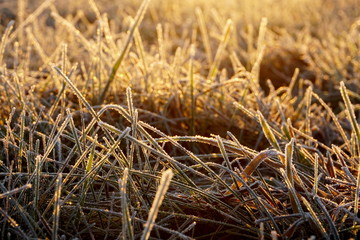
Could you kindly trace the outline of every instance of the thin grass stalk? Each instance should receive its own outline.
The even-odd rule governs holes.
[[[41,167],[40,165],[41,157],[39,154],[35,159],[35,168],[34,189],[34,200],[33,204],[35,209],[39,208],[38,207],[38,205],[40,193],[39,194],[40,188],[40,181]],[[39,142],[38,140],[37,142]]]
[[[127,192],[127,185],[128,181],[129,169],[125,167],[123,174],[123,178],[120,180],[119,178],[119,182],[121,197],[121,206],[123,215],[122,218],[122,236],[124,240],[129,239],[134,239],[134,234],[131,219],[127,197],[128,199]]]
[[[317,153],[315,156],[314,173],[314,179],[313,194],[316,195],[317,195],[318,190],[319,178],[319,157]]]
[[[138,133],[137,129],[138,117],[138,113],[137,109],[135,109],[133,115],[132,130],[132,135],[135,139],[136,138]],[[137,147],[135,144],[131,144],[130,149],[130,154],[128,155],[129,161],[128,159],[129,165],[130,170],[133,166],[134,162],[135,151]],[[140,156],[139,159],[140,161]]]
[[[244,169],[242,173],[241,172],[241,177],[245,180],[247,180],[248,177],[251,176],[261,163],[267,159],[273,157],[278,156],[280,155],[278,151],[270,149],[271,150],[266,150],[262,151],[255,156],[248,164]],[[242,185],[242,183],[238,182],[237,183],[237,187],[241,187]],[[236,186],[234,185],[232,187],[234,190]]]
[[[160,23],[158,24],[157,24],[156,28],[158,44],[158,49],[160,57],[160,59],[164,65],[166,62],[165,52],[164,37],[163,32],[163,28],[161,23]]]
[[[54,198],[55,200],[54,205],[53,218],[52,240],[57,240],[58,238],[59,223],[61,206],[60,200],[62,188],[61,189],[62,181],[62,175],[61,173],[57,175],[56,185]]]
[[[12,42],[21,31],[23,31],[23,28],[32,22],[46,9],[56,0],[45,0],[40,6],[23,21],[10,36],[9,38],[9,42]]]
[[[136,48],[141,60],[143,66],[144,78],[144,90],[146,93],[149,92],[149,85],[148,78],[149,73],[147,63],[145,57],[145,52],[143,43],[138,28],[136,28],[134,36],[135,44]]]
[[[0,199],[16,194],[25,190],[28,189],[32,188],[32,185],[30,184],[26,184],[22,186],[18,188],[17,188],[1,193],[0,194]]]
[[[356,185],[355,197],[354,206],[354,213],[357,217],[358,213],[359,201],[360,183],[360,165],[358,162],[358,167],[357,172],[358,170]],[[354,227],[356,225],[355,221],[354,223]]]
[[[334,122],[335,125],[344,141],[348,147],[349,149],[350,147],[350,143],[348,138],[344,130],[339,121],[338,117],[337,117],[329,106],[329,105],[324,102],[319,96],[319,95],[313,92],[312,93],[312,94],[326,110]]]
[[[97,20],[102,20],[101,15],[99,9],[96,4],[94,0],[88,0],[88,2],[91,8],[94,12],[96,16]]]
[[[218,71],[218,69],[220,62],[225,50],[229,40],[232,31],[233,25],[232,21],[229,19],[227,21],[222,34],[221,41],[218,48],[210,69],[207,79],[208,83],[212,84],[215,77]]]
[[[67,109],[66,111],[68,115],[71,115],[70,121],[70,125],[74,140],[75,140],[75,143],[79,153],[79,155],[81,155],[83,151],[80,143],[78,134],[77,133],[74,121],[72,116],[70,112],[70,109]]]
[[[292,140],[285,146],[285,172],[290,184],[293,189],[294,187],[294,182],[293,169],[292,171],[293,165],[293,161],[294,143],[294,139],[290,139]],[[295,213],[298,213],[299,211],[297,208],[297,206],[294,198],[296,197],[292,195],[292,192],[290,192],[290,201],[293,209]]]
[[[62,202],[66,202],[72,195],[88,178],[93,176],[97,174],[97,173],[103,165],[105,161],[109,160],[108,159],[111,155],[113,151],[117,148],[120,143],[121,140],[129,134],[130,130],[130,129],[128,126],[118,138],[117,140],[104,156],[94,165],[92,169],[79,180],[68,194],[63,200]],[[43,212],[46,213],[48,208]]]
[[[20,225],[10,216],[9,216],[7,212],[5,211],[0,207],[0,213],[3,218],[9,223],[11,227],[15,229],[15,234],[16,234],[23,239],[30,239],[26,233],[22,230]]]
[[[305,134],[311,135],[310,124],[311,107],[312,93],[313,91],[311,86],[307,88],[305,95],[305,108],[306,112],[305,119]]]
[[[239,198],[240,198],[239,194],[230,186],[217,174],[210,168],[200,159],[192,152],[188,150],[182,146],[176,141],[169,137],[165,134],[153,127],[143,122],[138,123],[140,126],[144,126],[147,128],[169,140],[169,142],[190,156],[193,160],[199,164],[210,174],[214,177],[226,188],[235,196]],[[192,186],[197,186],[190,180],[192,182],[188,182],[194,185]],[[180,173],[186,174],[182,171]]]
[[[25,142],[24,136],[25,132],[25,111],[22,111],[20,118],[20,131],[19,148],[17,160],[17,168],[18,172],[23,172],[22,167],[22,161],[24,153],[24,148],[26,143]]]
[[[206,26],[203,12],[202,12],[201,8],[196,8],[196,10],[195,11],[199,26],[201,35],[203,42],[206,54],[208,64],[210,65],[212,62],[212,53],[209,36],[207,27]]]
[[[322,234],[322,235],[325,239],[330,240],[329,234],[328,236],[326,229],[323,226],[319,218],[318,219],[318,215],[314,210],[312,206],[307,200],[307,199],[302,196],[301,197],[302,203],[304,204],[310,213],[311,219],[316,226]]]
[[[172,179],[174,174],[173,173],[171,169],[167,169],[162,175],[159,186],[154,199],[149,213],[148,218],[144,226],[145,226],[141,238],[141,240],[145,240],[149,239],[151,231],[154,226],[157,215],[166,193],[167,192],[170,185],[171,179]]]
[[[180,233],[184,235],[186,233],[194,229],[197,223],[194,221],[194,222],[190,224],[190,225],[180,232]],[[188,238],[192,240],[195,238]]]
[[[65,26],[66,30],[72,33],[78,38],[82,45],[84,47],[91,53],[96,56],[97,54],[97,52],[93,46],[84,36],[74,25],[64,18],[59,15],[58,13],[54,12],[52,12],[51,15],[56,21]]]
[[[131,121],[132,133],[133,137],[136,138],[137,132],[138,113],[137,112],[134,107],[131,89],[130,87],[127,87],[126,91],[126,95],[128,108],[129,113],[131,117]],[[130,148],[130,154],[128,154],[128,165],[130,169],[131,169],[133,165],[133,161],[134,149],[135,145],[133,143]]]
[[[55,134],[58,127],[60,123],[61,119],[63,115],[62,114],[58,114],[53,124],[53,126],[49,135],[48,136],[48,141],[52,141],[50,140],[54,139]],[[44,145],[46,145],[45,143]]]
[[[233,169],[229,159],[222,140],[218,134],[216,137],[216,139],[223,158],[224,159],[227,166],[232,172],[233,170]],[[232,181],[233,181],[233,185],[235,188],[235,189],[239,190],[239,188],[238,184],[233,175],[231,175]]]
[[[215,202],[226,209],[233,209],[233,207],[232,207],[223,201],[221,200],[216,196],[197,187],[193,187],[190,185],[186,183],[181,182],[174,180],[170,181],[173,185],[190,192],[193,192],[202,196],[202,197],[210,199],[210,200]],[[156,180],[159,180],[160,178],[159,176],[153,175],[152,174],[137,170],[131,169],[129,170],[131,173],[141,177],[144,177]]]
[[[123,60],[133,38],[134,33],[136,28],[138,27],[142,20],[144,16],[150,2],[150,0],[144,0],[139,9],[136,15],[133,23],[130,29],[129,33],[125,42],[122,50],[119,57],[112,68],[112,70],[103,90],[102,91],[100,95],[99,104],[101,104],[104,102],[105,98],[108,93],[110,86],[114,80],[117,72]]]
[[[97,56],[96,73],[97,77],[99,86],[99,89],[102,89],[102,68],[104,59],[103,56],[103,35],[104,29],[102,20],[99,20],[98,22],[97,35],[97,50],[98,54]],[[97,99],[96,103],[98,101]]]
[[[190,86],[190,90],[191,108],[191,116],[190,133],[191,135],[195,135],[195,123],[196,105],[196,99],[194,95],[195,88],[194,75],[194,63],[193,65],[195,54],[195,46],[193,45],[191,45],[190,55],[189,70]]]
[[[146,142],[145,140],[141,141],[131,136],[127,136],[127,138],[138,145],[138,146],[148,150],[162,158],[163,158],[173,165],[175,170],[179,170],[178,169],[182,172],[179,174],[185,174],[183,170],[180,169],[182,168],[187,171],[191,172],[201,177],[206,179],[208,178],[207,176],[180,162],[174,159],[167,154],[162,152],[157,149],[159,148],[154,148],[144,143]],[[110,125],[102,122],[99,122],[100,125],[108,129],[109,130],[114,132],[121,135],[121,131]],[[190,185],[196,187],[195,183],[191,182],[193,181],[185,175],[186,178],[184,178]],[[150,168],[150,172],[152,171]],[[150,162],[149,165],[150,167]]]
[[[181,233],[175,230],[170,229],[157,224],[154,224],[154,228],[161,230],[168,233],[172,235],[174,234],[179,238],[187,240],[187,239],[191,240],[193,239],[189,237],[184,235]],[[82,209],[91,210],[89,211],[99,212],[106,215],[110,214],[113,216],[122,217],[122,213],[114,212],[110,212],[110,211],[106,209],[107,210],[97,208],[85,207]],[[142,219],[135,217],[133,219],[138,222],[144,224],[146,223],[146,221]],[[72,206],[65,206],[69,208],[75,208]],[[237,225],[231,225],[233,227]]]
[[[276,222],[271,214],[262,202],[261,199],[256,193],[246,182],[241,173],[237,170],[238,174],[236,175],[235,176],[238,182],[242,185],[248,190],[250,194],[253,198],[254,202],[261,208],[262,214],[264,214],[270,219],[273,224],[273,226],[276,230],[276,231],[280,232],[280,229]]]
[[[340,91],[344,102],[346,107],[347,113],[346,111],[349,120],[351,124],[352,128],[355,133],[357,138],[358,144],[360,144],[360,128],[358,124],[355,116],[354,107],[351,102],[349,96],[347,92],[347,90],[343,81],[341,81],[340,86]]]
[[[260,25],[258,38],[257,45],[257,57],[255,62],[253,66],[252,65],[251,73],[252,73],[255,85],[258,89],[255,93],[260,89],[259,81],[260,67],[261,62],[263,57],[266,45],[265,44],[265,38],[267,27],[267,22],[268,22],[267,18],[262,18]]]
[[[330,228],[333,234],[332,235],[335,240],[340,240],[339,232],[338,231],[335,224],[326,208],[319,197],[315,195],[314,194],[314,199],[317,204],[320,208],[322,212],[325,216],[329,225]]]
[[[67,63],[66,65],[67,59],[67,44],[63,43],[65,44],[62,44],[61,59],[61,68],[63,73],[67,74]],[[60,91],[61,93],[61,109],[60,113],[63,114],[64,114],[65,105],[66,101],[65,102],[66,96],[64,91]],[[62,89],[65,89],[66,85],[66,83],[62,78]]]
[[[256,118],[256,113],[253,112],[245,107],[244,105],[237,102],[234,102],[235,107],[241,111],[245,114],[250,118],[254,120],[256,120],[257,116]]]
[[[28,211],[25,211],[24,207],[20,204],[24,204],[23,202],[19,203],[18,199],[22,200],[24,199],[19,197],[19,198],[12,196],[10,196],[5,199],[9,201],[9,205],[6,207],[11,206],[11,209],[19,215],[20,219],[19,219],[22,223],[22,225],[27,227],[28,231],[28,235],[31,235],[36,236],[37,234],[34,228],[34,227],[38,230],[40,229],[38,225],[30,215]],[[8,192],[8,191],[5,186],[1,182],[0,185],[0,190],[3,192]],[[18,196],[22,196],[25,190],[29,189],[25,187],[26,188],[22,188],[17,192],[21,194]],[[9,173],[12,174],[12,172]]]
[[[20,79],[19,81],[19,76],[18,74],[14,74],[13,78],[16,86],[16,90],[18,95],[19,100],[21,104],[22,109],[27,109],[28,111],[28,107],[25,101],[25,98],[23,89],[21,88]],[[20,76],[23,80],[24,75],[20,75]]]
[[[280,171],[283,176],[283,178],[286,184],[291,195],[294,197],[294,201],[296,205],[296,208],[300,213],[304,219],[306,219],[306,215],[301,206],[300,200],[299,199],[296,193],[296,191],[294,187],[292,186],[290,181],[287,176],[285,171],[282,169],[280,169]]]
[[[47,145],[46,149],[42,157],[41,156],[40,167],[41,167],[45,161],[46,159],[53,149],[56,143],[60,137],[67,126],[70,120],[71,116],[72,115],[68,115],[65,119],[63,123],[58,130],[57,134],[54,137]],[[28,181],[29,184],[32,180],[33,180],[35,173],[33,173],[30,177]]]
[[[91,150],[87,159],[86,167],[85,170],[86,174],[90,174],[89,173],[93,167],[93,163],[95,158],[95,150],[96,144],[91,144],[93,145],[89,147]],[[80,199],[80,206],[83,206],[87,193],[89,185],[89,179],[86,179],[83,186],[81,193]],[[70,171],[70,174],[66,177],[71,176],[72,172],[73,169],[76,169],[75,165],[74,168]],[[83,162],[81,156],[77,162]],[[95,143],[97,141],[97,135],[95,138]],[[87,152],[86,150],[86,152],[85,155]]]
[[[62,87],[61,89],[57,95],[55,100],[50,109],[48,115],[51,116],[53,115],[57,107],[59,102],[60,102],[61,98],[64,94],[65,88],[66,90],[66,86],[65,81],[63,85],[62,83]],[[78,64],[76,63],[71,69],[70,74],[69,72],[68,78],[70,78],[77,68]]]
[[[0,46],[0,70],[2,66],[2,64],[3,58],[5,50],[8,40],[11,31],[12,31],[15,21],[14,22],[13,20],[8,23],[4,33],[1,39]]]
[[[196,185],[186,174],[178,165],[177,163],[175,164],[173,163],[175,160],[171,158],[168,154],[157,142],[143,127],[143,125],[160,134],[161,135],[165,135],[161,132],[156,130],[145,123],[140,121],[139,120],[138,128],[140,133],[144,135],[144,136],[155,148],[158,151],[168,157],[165,159],[171,159],[170,163],[171,165],[184,179],[186,181],[193,186],[197,186]]]
[[[292,97],[292,92],[295,86],[296,81],[299,76],[300,71],[299,68],[296,68],[291,79],[289,86],[286,91],[286,95],[285,96],[287,100],[290,100]]]

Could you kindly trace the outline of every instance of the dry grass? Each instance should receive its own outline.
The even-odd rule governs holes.
[[[235,239],[304,239],[314,236],[320,239],[355,239],[359,228],[360,150],[359,106],[360,100],[360,0],[307,0],[199,1],[181,0],[162,1],[48,0],[40,1],[0,1],[0,213],[0,239],[7,239]]]

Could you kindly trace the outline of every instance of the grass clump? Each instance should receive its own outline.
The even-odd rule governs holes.
[[[359,118],[360,27],[358,2],[354,0],[334,1],[259,1],[179,1],[93,1],[29,1],[17,0],[0,2],[0,148],[0,239],[235,239],[301,239],[315,237],[321,239],[343,239],[356,238],[359,229],[360,141]]]

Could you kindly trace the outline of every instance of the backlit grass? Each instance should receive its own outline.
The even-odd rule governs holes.
[[[359,106],[360,100],[360,4],[358,0],[320,1],[300,0],[193,1],[187,0],[151,1],[71,0],[17,1],[4,0],[0,5],[0,239],[305,239],[313,237],[320,239],[355,239],[359,228],[360,150]]]

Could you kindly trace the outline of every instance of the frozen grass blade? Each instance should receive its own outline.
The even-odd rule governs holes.
[[[23,139],[24,139],[25,129],[25,113],[23,110],[20,117],[20,135],[19,150],[17,160],[17,168],[19,172],[22,172],[22,167],[23,163],[22,160],[24,153],[24,147],[25,143]]]
[[[317,154],[315,156],[314,173],[314,181],[313,194],[316,195],[317,195],[318,190],[319,178],[319,158]]]
[[[316,226],[322,234],[322,235],[325,239],[330,240],[330,238],[320,220],[318,217],[318,215],[314,210],[311,204],[311,203],[308,202],[306,198],[302,197],[301,198],[302,202],[306,207],[310,213],[310,218],[312,221]]]
[[[0,199],[10,196],[14,194],[16,194],[23,191],[24,190],[32,188],[32,185],[31,184],[28,184],[24,185],[18,188],[11,190],[10,190],[6,192],[0,193]]]
[[[7,26],[5,32],[2,37],[1,39],[0,46],[0,66],[1,68],[3,63],[2,63],[5,50],[10,32],[11,32],[14,25],[15,21],[10,21]]]
[[[254,157],[250,162],[245,168],[243,172],[241,173],[241,177],[245,180],[247,180],[248,177],[252,175],[255,170],[257,169],[260,164],[268,158],[278,156],[279,154],[280,153],[274,150],[264,150]],[[232,189],[243,186],[241,182],[237,182],[237,183],[236,187],[233,183]]]
[[[340,84],[340,90],[344,103],[345,103],[347,115],[352,127],[352,128],[356,135],[357,143],[358,147],[360,144],[360,128],[355,116],[354,108],[350,100],[347,90],[343,81]],[[359,202],[360,182],[360,164],[358,164],[358,172],[356,186],[354,206],[354,210],[355,216],[358,212]]]
[[[130,46],[131,41],[132,41],[135,30],[139,25],[141,22],[144,16],[150,2],[150,0],[144,0],[137,13],[134,20],[133,24],[130,29],[129,33],[125,42],[122,49],[119,57],[112,68],[112,70],[108,79],[105,86],[100,95],[99,104],[103,103],[109,90],[110,86],[114,80],[117,72],[122,62],[125,57],[127,51]]]
[[[55,144],[59,141],[58,140],[67,126],[70,120],[71,116],[72,115],[68,115],[58,130],[57,134],[51,140],[47,145],[47,146],[44,153],[41,158],[40,163],[40,170],[42,166],[46,159],[54,148]],[[30,177],[28,181],[30,183],[33,179],[36,174],[36,172],[34,172]]]
[[[304,219],[306,219],[306,215],[301,206],[301,205],[298,195],[297,197],[297,193],[290,180],[287,176],[285,171],[282,169],[280,169],[280,171],[283,176],[283,178],[287,186],[289,191],[289,195],[293,197],[295,205],[296,208],[293,210],[297,210],[301,215]]]
[[[221,39],[221,41],[218,48],[214,59],[210,68],[209,75],[208,73],[207,81],[209,81],[209,83],[214,83],[212,82],[216,75],[217,74],[219,65],[224,53],[229,40],[230,36],[232,32],[233,24],[231,20],[229,19],[224,27],[223,33]]]
[[[261,207],[262,214],[266,215],[272,222],[273,223],[273,227],[277,230],[276,231],[280,232],[280,229],[273,217],[261,200],[261,199],[257,193],[246,183],[245,179],[241,176],[243,174],[239,174],[235,176],[239,183],[247,189],[252,197],[253,197],[254,201],[258,206],[260,209]]]
[[[354,212],[357,217],[358,213],[359,201],[360,185],[360,165],[358,162],[358,167],[357,172],[358,170],[356,185],[355,197],[354,206]],[[354,227],[356,224],[357,223],[354,223]]]
[[[76,86],[73,83],[62,71],[62,70],[55,66],[52,67],[57,71],[57,73],[61,76],[62,76],[67,83],[78,97],[83,103],[90,113],[96,118],[98,118],[96,113],[89,103],[88,102],[83,96]]]
[[[52,4],[55,0],[45,0],[40,6],[23,21],[10,36],[9,38],[9,42],[11,42],[15,39],[18,34],[22,32],[24,27],[29,24],[33,22],[40,14]]]
[[[360,144],[360,128],[355,116],[354,107],[351,102],[344,83],[343,80],[340,84],[340,91],[344,102],[346,107],[347,113],[348,118],[351,124],[352,128],[355,133],[357,138],[358,144]]]
[[[35,170],[34,187],[34,200],[33,204],[35,209],[37,209],[38,205],[39,198],[40,194],[39,192],[40,188],[40,181],[41,165],[40,167],[41,156],[39,155],[35,157]],[[39,143],[39,141],[36,142]]]
[[[259,121],[262,127],[263,131],[265,135],[265,136],[269,142],[276,150],[281,151],[280,147],[273,132],[272,131],[269,125],[260,111],[257,111],[258,115]]]
[[[70,120],[70,125],[73,136],[78,150],[80,155],[81,155],[83,151],[81,146],[75,125],[73,118],[72,116]],[[66,111],[68,115],[71,115],[70,111],[68,108]]]
[[[90,52],[94,54],[96,53],[96,51],[92,44],[88,41],[80,31],[71,23],[62,17],[57,13],[56,12],[52,12],[52,16],[56,21],[65,26],[66,30],[70,32],[75,35],[86,49]]]
[[[336,127],[337,128],[345,143],[349,146],[349,140],[344,130],[335,114],[329,106],[329,105],[324,102],[319,96],[319,95],[313,92],[312,93],[313,95],[326,110],[334,122]]]
[[[160,182],[160,184],[156,193],[153,203],[149,212],[148,218],[144,226],[145,227],[142,234],[141,239],[141,240],[145,240],[149,239],[151,231],[154,226],[159,210],[165,196],[166,192],[167,192],[170,185],[171,180],[173,176],[173,173],[171,169],[167,169],[162,175]]]
[[[285,171],[288,181],[289,179],[290,187],[293,188],[294,188],[294,182],[293,167],[293,163],[294,143],[294,139],[290,139],[292,140],[285,146]],[[295,213],[299,213],[299,210],[297,205],[295,199],[296,196],[293,195],[291,190],[290,195],[290,201],[293,209]]]
[[[125,167],[123,174],[123,178],[120,180],[119,178],[119,183],[121,195],[121,205],[123,217],[122,218],[122,237],[124,240],[127,239],[134,239],[134,235],[133,230],[130,213],[128,205],[128,202],[127,197],[128,199],[127,190],[127,186],[129,173],[129,169]]]
[[[53,224],[52,235],[52,239],[57,240],[58,238],[59,223],[60,213],[61,208],[59,207],[61,206],[60,201],[62,200],[60,200],[62,188],[61,189],[62,181],[62,175],[61,173],[57,176],[56,185],[54,198],[55,200],[54,204],[53,219]]]
[[[260,65],[264,54],[265,48],[265,37],[267,28],[266,28],[268,20],[266,19],[268,18],[262,18],[260,25],[258,38],[257,45],[257,58],[251,70],[252,75],[254,76],[255,83],[259,88],[259,83]]]
[[[203,42],[206,53],[207,60],[209,65],[212,63],[212,53],[209,36],[207,28],[205,22],[204,15],[201,9],[202,8],[196,8],[195,12],[197,17],[197,19],[199,26]]]
[[[11,227],[15,229],[15,233],[21,237],[23,239],[30,239],[21,228],[21,227],[12,217],[8,215],[6,211],[4,211],[1,207],[0,209],[0,213],[4,219],[5,220],[9,223]]]
[[[191,46],[190,55],[189,71],[190,85],[190,89],[191,107],[191,118],[190,131],[191,135],[195,135],[195,123],[196,105],[196,99],[194,95],[195,88],[194,75],[194,63],[193,65],[195,54],[195,46],[193,45]]]
[[[137,51],[140,56],[141,61],[143,66],[144,76],[144,88],[145,92],[149,92],[149,84],[148,80],[149,76],[148,64],[145,58],[145,52],[143,42],[140,34],[138,30],[138,28],[136,28],[134,35],[135,45],[137,49]]]
[[[122,139],[126,137],[129,133],[130,131],[130,127],[126,128],[118,138],[117,140],[110,149],[108,149],[106,154],[102,156],[102,158],[96,162],[91,170],[80,179],[64,199],[63,202],[66,202],[71,196],[85,181],[91,177],[92,177],[98,173],[98,172],[104,164],[109,158],[113,152],[119,145]]]
[[[325,206],[322,202],[320,198],[319,197],[315,195],[314,198],[315,201],[320,208],[322,212],[325,216],[328,223],[333,234],[332,235],[335,240],[340,240],[340,238],[338,230],[337,231],[335,223],[332,219],[328,211]]]
[[[219,147],[219,148],[227,166],[232,172],[233,170],[233,169],[230,162],[229,158],[225,149],[224,144],[220,136],[216,136],[216,139],[218,143]],[[239,187],[238,184],[233,175],[231,175],[232,181],[233,181],[233,185],[238,191]]]
[[[312,88],[311,86],[307,88],[305,95],[305,107],[306,111],[305,120],[305,134],[311,135],[310,125],[311,109],[312,92],[313,92]]]
[[[323,238],[324,230],[330,239],[355,238],[360,221],[357,216],[359,205],[359,125],[357,117],[359,110],[358,80],[360,35],[360,22],[354,12],[356,0],[332,1],[327,6],[344,13],[341,19],[333,16],[316,1],[312,5],[287,2],[285,14],[282,5],[260,0],[241,1],[235,13],[235,0],[224,3],[220,1],[160,1],[152,5],[149,1],[119,1],[114,7],[107,1],[82,0],[70,2],[41,0],[41,9],[28,13],[24,10],[38,8],[38,4],[19,0],[18,5],[10,1],[0,11],[0,30],[3,35],[0,45],[0,206],[1,210],[0,239],[47,238],[140,239],[164,169],[171,169],[176,176],[171,181],[149,235],[148,239],[242,238],[246,239],[307,238],[310,230],[318,238]],[[257,34],[258,22],[264,15],[271,20],[268,33],[263,18]],[[57,64],[60,77],[55,76],[48,63]],[[56,204],[61,210],[58,221],[52,212]],[[306,27],[300,29],[294,18],[304,20]],[[14,31],[8,23],[11,19],[17,19]],[[112,101],[111,105],[99,105],[103,93],[103,102]],[[54,196],[56,189],[62,189],[62,197]],[[341,94],[336,88],[343,79]],[[350,32],[341,30],[352,24]],[[109,89],[103,91],[110,76]],[[224,26],[228,18],[234,23]],[[59,175],[63,179],[58,186]]]

